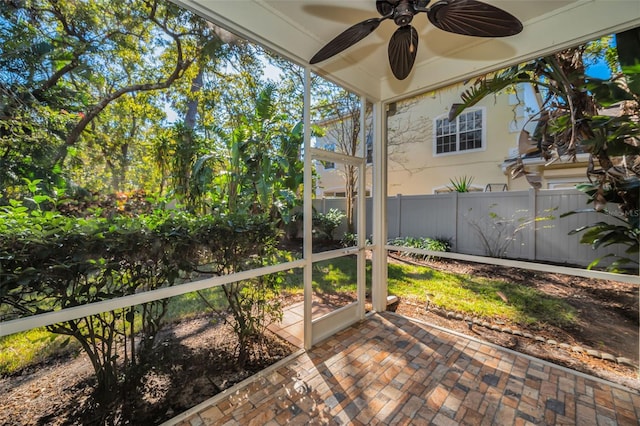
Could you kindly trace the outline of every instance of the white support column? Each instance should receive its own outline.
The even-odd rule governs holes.
[[[386,129],[386,116],[384,103],[377,101],[373,107],[374,137],[373,160],[373,241],[374,247],[372,271],[372,299],[373,309],[379,312],[386,310],[387,290],[387,253],[385,248],[387,237],[387,212],[386,208],[387,190],[387,152]]]
[[[304,349],[310,349],[313,341],[312,330],[312,300],[313,296],[312,281],[312,197],[313,182],[312,177],[312,170],[310,108],[311,97],[310,94],[310,71],[308,67],[305,67],[304,74],[304,108],[303,112],[304,138],[304,178],[303,201],[303,256],[304,260],[303,279],[304,307],[303,311],[304,339]]]
[[[364,95],[361,99],[360,129],[358,151],[356,155],[365,159],[358,168],[358,184],[357,207],[357,244],[358,248],[357,261],[357,283],[359,310],[358,314],[361,320],[365,318],[366,284],[366,254],[364,249],[366,244],[366,144],[366,120],[365,120],[367,101]]]

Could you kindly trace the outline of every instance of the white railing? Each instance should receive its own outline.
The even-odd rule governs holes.
[[[151,302],[219,286],[296,268],[304,267],[303,259],[290,262],[244,271],[232,274],[204,279],[168,287],[98,302],[35,315],[8,321],[0,322],[0,337],[11,334],[57,323],[81,318],[113,310],[121,309],[143,303]]]

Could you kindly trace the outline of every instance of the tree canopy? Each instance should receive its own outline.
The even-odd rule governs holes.
[[[220,199],[222,193],[232,198],[240,185],[251,187],[264,204],[267,197],[265,190],[291,197],[274,184],[277,176],[292,176],[287,167],[295,168],[300,150],[286,145],[302,143],[295,135],[302,114],[280,95],[280,86],[289,91],[290,81],[267,84],[263,73],[265,52],[187,10],[165,0],[135,0],[58,2],[54,0],[0,2],[0,188],[0,204],[28,195],[27,183],[37,181],[39,190],[58,197],[84,193],[142,190],[156,196],[173,198],[197,208],[230,201]],[[239,154],[248,142],[260,144],[251,149],[271,158],[259,163],[261,168],[280,167],[270,183],[222,179],[242,166],[244,172],[255,166],[255,157]],[[301,182],[287,181],[283,184],[294,193]]]

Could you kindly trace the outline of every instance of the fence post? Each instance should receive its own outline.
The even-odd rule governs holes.
[[[537,224],[536,220],[537,216],[537,199],[538,191],[534,188],[530,188],[528,196],[528,203],[529,215],[532,226],[529,227],[528,236],[529,243],[528,252],[528,256],[529,260],[536,261],[536,248],[537,228]]]
[[[397,220],[397,228],[398,238],[402,237],[402,194],[397,194],[396,198],[397,200],[397,213],[398,211]]]
[[[452,251],[458,251],[457,245],[458,239],[458,222],[459,218],[458,217],[459,213],[458,192],[455,191],[451,192],[453,201],[453,214],[452,216],[454,220],[453,244]]]

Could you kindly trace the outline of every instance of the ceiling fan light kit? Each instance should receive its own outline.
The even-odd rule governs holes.
[[[418,33],[411,24],[416,14],[425,13],[432,24],[442,30],[457,34],[479,37],[505,37],[515,35],[521,32],[523,28],[522,24],[516,17],[497,7],[475,0],[440,0],[429,6],[431,0],[376,0],[376,8],[382,17],[368,19],[352,26],[341,33],[328,43],[311,58],[310,64],[322,62],[354,45],[376,30],[382,21],[392,19],[398,28],[392,36],[388,48],[389,63],[394,76],[401,81],[410,74],[416,58],[418,42]]]

